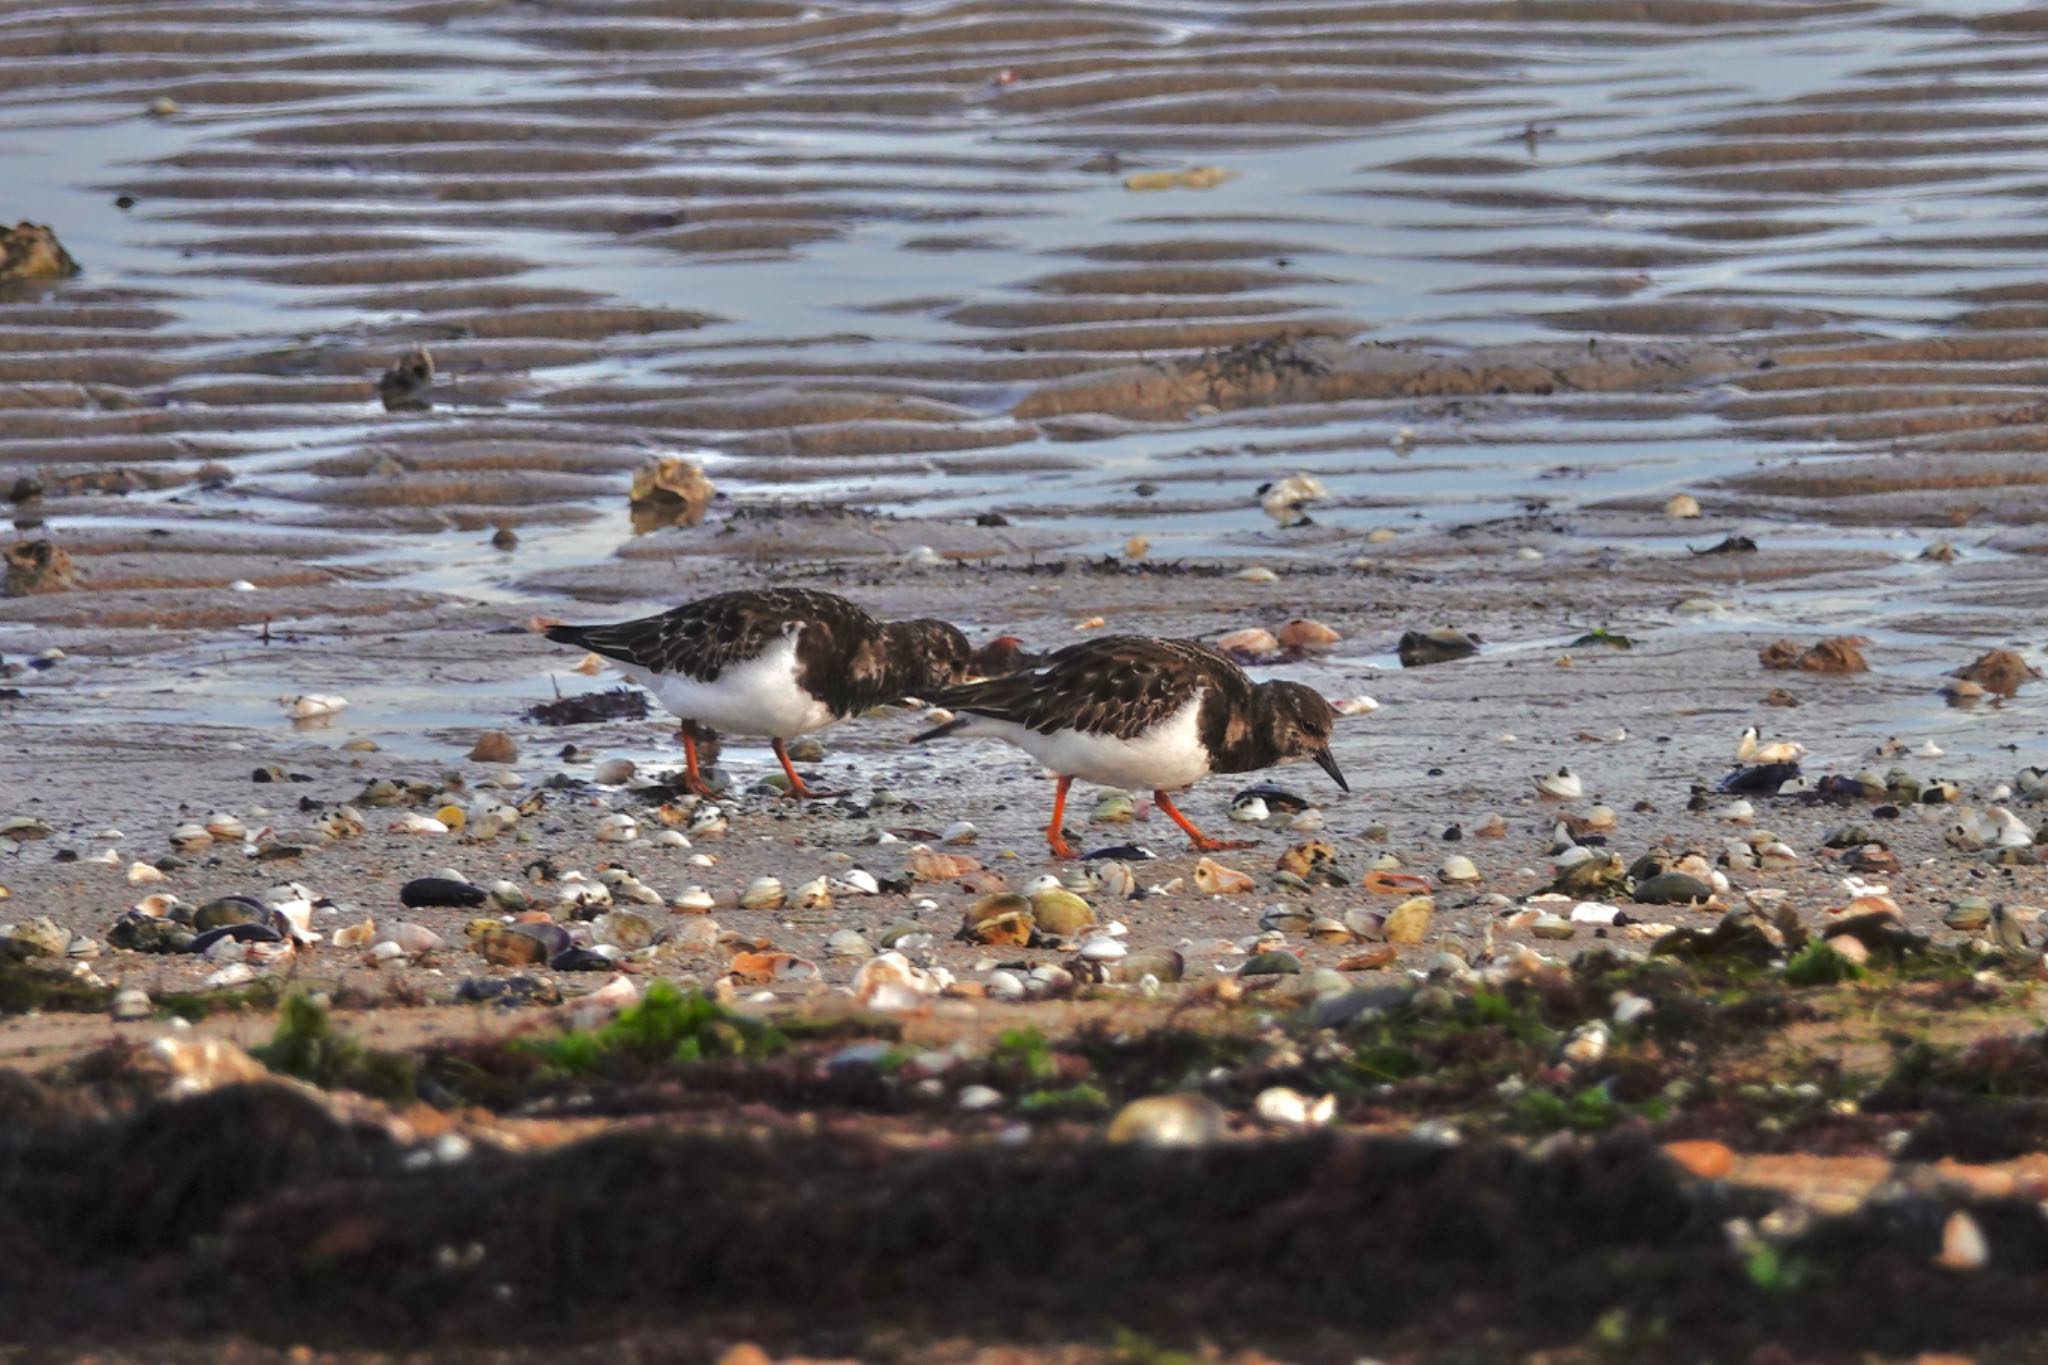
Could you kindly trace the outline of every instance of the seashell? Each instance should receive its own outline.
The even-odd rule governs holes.
[[[1946,1270],[1961,1272],[1981,1271],[1990,1261],[1990,1250],[1987,1239],[1977,1220],[1967,1211],[1958,1209],[1950,1213],[1943,1226],[1940,1249],[1934,1263]]]
[[[1243,823],[1260,823],[1268,819],[1271,813],[1263,798],[1253,793],[1244,793],[1235,798],[1229,811],[1231,820]]]
[[[615,813],[599,819],[594,837],[601,842],[627,842],[639,837],[639,824],[632,816],[622,813]]]
[[[1362,694],[1350,697],[1337,699],[1331,702],[1332,709],[1339,715],[1348,717],[1368,715],[1380,709],[1381,704],[1371,696]]]
[[[951,880],[981,868],[980,862],[964,855],[939,853],[919,845],[913,848],[906,861],[909,871],[917,880],[936,881]]]
[[[964,819],[950,823],[941,834],[941,843],[954,846],[970,844],[976,840],[978,832],[973,824]]]
[[[373,947],[383,943],[395,944],[406,956],[416,956],[443,948],[447,945],[442,938],[424,925],[407,922],[398,922],[376,932],[371,942]],[[341,946],[339,934],[336,946]]]
[[[1334,1093],[1312,1100],[1291,1088],[1276,1086],[1261,1091],[1254,1101],[1254,1111],[1260,1119],[1276,1127],[1299,1128],[1322,1126],[1328,1124],[1334,1116],[1336,1105]]]
[[[1715,817],[1729,823],[1746,824],[1753,820],[1756,812],[1753,803],[1745,799],[1738,799],[1717,809],[1714,813]]]
[[[290,718],[296,721],[329,719],[348,707],[349,703],[345,698],[334,694],[303,694],[283,700],[282,704]]]
[[[1438,872],[1439,880],[1447,884],[1462,884],[1475,883],[1483,879],[1477,866],[1469,857],[1459,854],[1448,857]]]
[[[470,761],[494,764],[511,764],[517,762],[519,755],[517,744],[510,735],[502,731],[491,731],[477,738],[468,756]]]
[[[708,913],[715,906],[715,898],[701,886],[690,886],[670,900],[671,908],[680,912],[694,914]]]
[[[595,653],[587,653],[569,670],[584,676],[596,676],[605,669],[605,658]]]
[[[1126,558],[1134,561],[1144,559],[1149,552],[1150,545],[1148,538],[1142,535],[1133,535],[1127,539],[1123,547],[1123,553]]]
[[[181,901],[174,893],[160,892],[145,897],[132,907],[132,911],[156,918],[166,918]]]
[[[875,955],[876,949],[863,934],[851,929],[841,929],[830,935],[826,941],[825,950],[827,956],[838,958],[867,958]]]
[[[685,849],[691,848],[689,840],[679,831],[670,827],[655,832],[648,840],[650,845],[658,847]]]
[[[224,840],[240,840],[247,836],[247,827],[243,820],[230,813],[214,813],[204,823],[204,829],[213,837]]]
[[[1592,1020],[1577,1027],[1559,1050],[1559,1056],[1565,1062],[1579,1066],[1594,1066],[1606,1056],[1610,1038],[1609,1029],[1604,1021]]]
[[[54,833],[53,827],[41,819],[27,816],[14,816],[0,819],[0,836],[20,842],[48,838]]]
[[[1319,942],[1334,944],[1346,944],[1354,941],[1356,936],[1344,922],[1327,916],[1313,918],[1305,927],[1309,937]]]
[[[1700,879],[1682,872],[1670,871],[1643,880],[1633,889],[1632,896],[1638,903],[1684,905],[1705,903],[1711,901],[1715,893],[1713,887]]]
[[[193,822],[178,827],[171,832],[169,841],[175,850],[188,855],[199,853],[213,843],[213,835],[203,826]]]
[[[1232,576],[1238,580],[1255,583],[1271,583],[1277,581],[1279,575],[1268,567],[1261,565],[1252,565]]]
[[[623,758],[611,758],[597,762],[592,771],[592,782],[605,786],[623,786],[634,778],[637,772],[637,766],[632,760]]]
[[[333,936],[333,944],[339,948],[349,948],[368,947],[376,940],[377,928],[374,918],[366,918],[362,923],[337,929]]]
[[[849,870],[833,882],[834,889],[842,893],[861,895],[879,895],[880,887],[877,877],[863,868],[854,868]]]
[[[751,881],[741,895],[739,902],[741,908],[752,910],[772,910],[784,905],[786,893],[780,879],[770,876],[762,876]]]
[[[734,983],[742,985],[764,985],[814,981],[819,977],[819,970],[815,963],[786,952],[744,952],[737,955],[729,965],[727,975]]]
[[[449,833],[449,827],[439,819],[421,815],[415,812],[409,812],[388,826],[388,832],[412,835],[436,835]]]
[[[203,979],[202,988],[217,990],[245,984],[255,980],[258,974],[247,962],[234,962],[220,968]]]
[[[499,966],[542,965],[569,944],[567,934],[556,926],[524,924],[506,925],[485,921],[481,930],[472,936],[471,947],[486,961]]]
[[[1258,626],[1225,633],[1216,642],[1215,648],[1226,656],[1249,660],[1264,659],[1280,652],[1280,641],[1274,633]]]
[[[1322,811],[1316,807],[1297,812],[1289,817],[1286,823],[1287,830],[1291,832],[1310,834],[1318,832],[1324,827],[1325,817]]]
[[[1135,817],[1136,802],[1128,792],[1112,791],[1101,796],[1091,814],[1091,823],[1106,824],[1131,823]]]
[[[155,866],[138,860],[131,863],[127,872],[127,879],[134,884],[161,882],[168,875]]]
[[[471,908],[483,905],[490,897],[490,892],[467,881],[438,876],[417,878],[407,882],[400,889],[400,903],[409,908],[438,907]]]
[[[942,985],[934,975],[913,965],[899,952],[885,952],[866,961],[855,975],[853,986],[856,999],[865,1006],[885,1011],[897,1011],[920,1008],[928,997],[938,994]]]
[[[1196,887],[1206,894],[1216,895],[1249,893],[1257,885],[1251,875],[1224,866],[1205,856],[1198,860],[1193,874]]]
[[[1386,941],[1397,944],[1419,944],[1427,934],[1433,917],[1434,901],[1430,896],[1416,896],[1402,902],[1386,914],[1381,929]]]
[[[1324,623],[1306,618],[1295,618],[1288,621],[1278,633],[1279,643],[1285,649],[1312,653],[1328,650],[1343,638],[1338,632]]]
[[[1583,794],[1583,785],[1580,779],[1567,768],[1560,768],[1557,772],[1536,778],[1536,785],[1540,794],[1547,798],[1564,801],[1579,799]]]
[[[154,1007],[147,993],[138,987],[129,986],[118,990],[111,999],[109,1012],[112,1018],[121,1021],[132,1021],[147,1018],[153,1011]]]
[[[968,907],[959,936],[964,940],[999,946],[1022,946],[1029,943],[1036,925],[1035,913],[1030,899],[1015,893],[999,892],[980,897]]]
[[[653,920],[636,912],[625,910],[613,910],[592,921],[591,930],[595,943],[613,946],[625,952],[637,952],[653,945],[660,931]]]
[[[344,805],[332,813],[320,825],[321,831],[329,838],[338,840],[357,837],[364,833],[367,824],[361,813],[354,806]]]
[[[1293,954],[1282,950],[1271,949],[1251,955],[1240,967],[1237,975],[1298,975],[1301,971],[1301,960]]]
[[[1930,739],[1924,742],[1914,750],[1915,755],[1922,758],[1932,759],[1943,757],[1946,751]]]
[[[120,861],[119,855],[116,850],[109,848],[89,857],[85,861],[107,866],[118,866]]]
[[[1108,861],[1101,866],[1095,875],[1100,890],[1111,899],[1130,899],[1136,896],[1140,888],[1136,875],[1127,864],[1117,861]]]
[[[1280,526],[1285,527],[1307,524],[1309,519],[1304,509],[1309,504],[1327,498],[1328,494],[1323,484],[1314,475],[1298,472],[1264,485],[1258,491],[1261,509]]]
[[[1212,1100],[1198,1094],[1183,1092],[1137,1099],[1124,1106],[1110,1123],[1105,1136],[1111,1142],[1159,1148],[1180,1148],[1204,1146],[1220,1140],[1227,1130],[1228,1114]]]
[[[579,918],[587,917],[576,912],[607,909],[614,903],[611,888],[603,882],[591,883],[579,881],[568,881],[561,887],[557,902]]]
[[[1572,938],[1577,933],[1577,924],[1571,919],[1548,913],[1541,913],[1528,927],[1533,936],[1550,940],[1560,940]]]
[[[1026,998],[1027,990],[1024,978],[1012,971],[999,969],[989,975],[985,983],[987,998],[1000,1001],[1018,1001]]]
[[[1584,825],[1588,830],[1599,831],[1606,831],[1614,829],[1619,819],[1612,807],[1605,805],[1596,805],[1589,810],[1584,818]]]
[[[1052,886],[1029,893],[1029,902],[1035,925],[1047,933],[1065,938],[1071,938],[1082,930],[1097,923],[1095,913],[1086,900],[1063,887]]]
[[[1428,892],[1431,888],[1424,878],[1413,874],[1394,872],[1378,866],[1368,871],[1362,880],[1362,885],[1365,890],[1376,894],[1405,895]]]
[[[1079,954],[1083,959],[1096,962],[1111,962],[1120,960],[1129,955],[1129,947],[1117,937],[1098,933],[1085,938],[1079,946]]]
[[[1665,505],[1664,511],[1667,516],[1676,519],[1698,519],[1702,514],[1702,509],[1696,498],[1689,494],[1679,493],[1670,498]]]
[[[799,886],[794,894],[794,908],[801,911],[819,911],[832,908],[832,897],[829,879],[822,875]]]

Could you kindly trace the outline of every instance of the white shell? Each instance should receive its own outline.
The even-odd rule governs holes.
[[[1441,881],[1452,884],[1475,883],[1482,880],[1482,875],[1473,860],[1463,854],[1456,854],[1446,859],[1438,874]]]
[[[1329,1093],[1314,1101],[1288,1087],[1275,1086],[1265,1089],[1255,1098],[1254,1109],[1259,1118],[1275,1126],[1295,1128],[1326,1125],[1335,1115],[1335,1096]]]
[[[345,698],[335,694],[303,694],[283,701],[287,714],[296,720],[330,717],[345,709],[349,704]]]
[[[241,839],[247,834],[247,828],[245,822],[231,813],[222,812],[211,815],[204,823],[204,827],[209,834],[219,839]]]
[[[673,897],[670,903],[672,908],[689,913],[706,913],[715,906],[715,898],[701,886],[691,886]]]
[[[445,834],[449,832],[448,826],[438,819],[410,812],[388,826],[389,832],[402,834],[421,835]]]
[[[771,876],[757,878],[747,886],[739,901],[742,908],[753,910],[773,909],[783,905],[786,895],[783,885],[779,879]]]
[[[1561,800],[1575,800],[1583,795],[1583,785],[1581,779],[1567,768],[1560,768],[1557,772],[1537,777],[1536,782],[1539,792],[1545,796]]]
[[[965,820],[959,820],[948,825],[942,833],[941,842],[948,845],[963,845],[973,843],[977,837],[977,830],[973,824]]]
[[[1361,716],[1370,714],[1380,708],[1381,704],[1371,696],[1361,694],[1356,696],[1338,699],[1331,703],[1333,711],[1343,716]]]
[[[592,770],[592,781],[599,785],[614,786],[623,785],[632,780],[636,773],[636,766],[632,760],[623,758],[613,758],[600,761]]]
[[[794,898],[795,908],[802,910],[830,909],[832,898],[829,881],[824,875],[798,886]]]
[[[166,880],[166,874],[155,866],[141,861],[136,861],[130,864],[126,878],[132,883],[151,883]]]
[[[648,842],[654,846],[685,849],[691,847],[689,841],[680,831],[672,829],[662,829],[651,836]]]
[[[234,962],[219,969],[207,976],[202,983],[205,988],[218,989],[247,983],[256,979],[258,973],[245,962]]]
[[[637,838],[639,834],[638,822],[631,816],[623,813],[615,813],[604,817],[598,822],[595,837],[601,842],[626,842]]]
[[[1717,818],[1733,823],[1744,824],[1750,823],[1754,819],[1755,809],[1754,804],[1746,799],[1739,799],[1719,808],[1715,813]]]
[[[1229,813],[1231,820],[1243,823],[1259,823],[1269,818],[1270,812],[1265,801],[1261,797],[1253,796],[1233,804]]]
[[[1116,937],[1103,933],[1090,936],[1081,943],[1079,950],[1080,956],[1090,961],[1111,961],[1118,960],[1128,955],[1128,947]]]

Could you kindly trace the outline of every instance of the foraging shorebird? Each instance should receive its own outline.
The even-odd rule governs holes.
[[[554,625],[544,631],[549,640],[576,645],[614,661],[627,678],[646,688],[664,708],[679,717],[686,762],[685,787],[702,796],[713,792],[698,768],[698,726],[730,734],[768,737],[797,799],[831,795],[808,787],[791,764],[785,741],[844,720],[868,707],[930,692],[963,679],[971,649],[962,632],[946,622],[928,619],[883,623],[855,603],[831,593],[800,589],[728,591],[694,601],[657,615],[603,626]]]
[[[1347,792],[1348,785],[1329,750],[1335,715],[1327,701],[1312,689],[1290,682],[1254,683],[1236,664],[1196,641],[1111,635],[1056,650],[1035,667],[1010,675],[940,691],[928,699],[957,713],[955,719],[914,737],[917,742],[945,736],[994,736],[1016,745],[1043,763],[1058,779],[1047,841],[1055,857],[1076,857],[1061,828],[1066,798],[1075,777],[1098,784],[1152,791],[1156,802],[1201,851],[1248,846],[1207,837],[1174,805],[1169,794],[1216,772],[1248,772],[1305,758],[1314,760]]]

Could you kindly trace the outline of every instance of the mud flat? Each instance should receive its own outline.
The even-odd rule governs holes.
[[[0,284],[0,481],[14,517],[0,630],[0,848],[0,1078],[8,1109],[9,1321],[60,1357],[271,1360],[302,1344],[342,1358],[564,1359],[767,1350],[869,1359],[1530,1358],[2030,1359],[2038,1353],[2042,828],[2042,411],[2040,24],[1998,7],[1778,3],[882,8],[657,2],[561,13],[472,3],[342,8],[313,24],[262,6],[41,8],[0,18],[0,213],[54,226],[80,275]],[[1049,784],[1007,748],[907,745],[910,710],[835,728],[802,766],[844,797],[799,808],[774,792],[766,750],[728,744],[716,817],[665,786],[680,757],[660,718],[531,719],[616,686],[528,630],[766,582],[813,585],[1041,650],[1106,629],[1200,636],[1318,621],[1334,639],[1253,665],[1361,702],[1336,739],[1350,796],[1307,769],[1202,784],[1186,809],[1253,846],[1198,863],[1143,793],[1077,804],[1084,869],[1044,856]],[[231,896],[307,908],[320,941],[290,952],[260,932],[184,953],[183,918]],[[625,491],[658,455],[696,460],[717,488],[701,523],[635,533]],[[1096,920],[980,943],[963,923],[1050,872]],[[1805,747],[1798,785],[1739,775],[1735,743],[1745,725]],[[1258,489],[1299,472],[1326,490],[1291,527],[1261,512]],[[1403,637],[1443,629],[1477,637],[1469,658],[1403,668]],[[1955,672],[2000,649],[2012,687],[1957,696]],[[1766,666],[1846,636],[1865,670]],[[483,904],[423,903],[407,884],[453,873]],[[505,919],[546,918],[544,965]],[[423,346],[431,380],[379,386]],[[295,725],[304,695],[350,703]],[[1253,779],[1266,817],[1231,818]]]

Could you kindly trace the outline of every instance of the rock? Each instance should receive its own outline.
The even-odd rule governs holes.
[[[1202,1146],[1219,1140],[1227,1130],[1228,1116],[1220,1106],[1203,1095],[1181,1093],[1147,1097],[1129,1102],[1112,1120],[1107,1131],[1108,1141],[1169,1148]]]
[[[1992,649],[1967,666],[1954,671],[1951,676],[1973,683],[2002,698],[2012,698],[2025,681],[2041,679],[2041,670],[2031,667],[2019,654],[2007,649]]]
[[[1391,944],[1419,944],[1427,934],[1433,917],[1434,900],[1427,896],[1416,896],[1402,902],[1386,915],[1382,928],[1385,940]]]
[[[424,345],[419,345],[395,360],[378,381],[378,393],[386,411],[418,411],[430,407],[429,392],[432,386],[435,369],[431,354]]]
[[[8,955],[16,959],[26,959],[47,957],[60,958],[67,954],[71,935],[47,917],[37,917],[15,927],[12,934],[3,941]]]
[[[642,533],[668,527],[690,527],[702,523],[714,494],[714,487],[698,464],[673,456],[658,456],[643,464],[634,474],[629,495],[631,518],[635,531]]]
[[[147,993],[139,988],[130,986],[115,991],[110,1004],[110,1016],[116,1020],[131,1021],[146,1018],[153,1012],[153,1005]]]
[[[1472,656],[1479,651],[1481,642],[1478,637],[1452,629],[1440,629],[1427,632],[1408,631],[1402,635],[1397,647],[1397,656],[1403,667],[1420,667]]]
[[[56,279],[77,276],[81,268],[61,245],[51,227],[22,221],[12,228],[0,228],[0,281]]]
[[[481,736],[475,743],[469,755],[470,761],[498,764],[510,764],[518,761],[519,753],[516,742],[504,731],[493,731]]]
[[[45,538],[11,545],[0,555],[5,567],[4,594],[9,598],[44,592],[67,591],[77,586],[75,566],[67,552]]]

